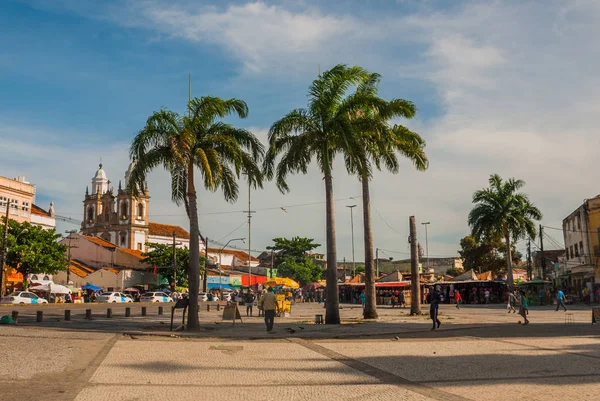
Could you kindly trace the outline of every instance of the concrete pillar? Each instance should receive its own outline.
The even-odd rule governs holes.
[[[36,314],[36,322],[42,322],[43,320],[43,311],[37,311]]]
[[[147,306],[146,308],[145,306],[141,308],[141,314],[142,316],[146,316],[147,314]]]
[[[125,317],[130,317],[131,315],[131,309],[130,307],[126,307],[125,310]]]
[[[111,318],[112,316],[112,310],[111,308],[107,308],[106,318],[107,316],[107,318]]]
[[[158,309],[158,315],[163,315],[163,313],[164,311],[162,306],[159,306]]]
[[[71,311],[69,310],[65,310],[64,313],[64,320],[66,321],[70,321],[71,319]]]
[[[86,309],[86,315],[85,319],[88,320],[92,320],[92,310],[90,309]]]

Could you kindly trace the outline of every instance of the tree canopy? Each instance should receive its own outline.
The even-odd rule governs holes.
[[[149,250],[141,255],[145,258],[141,260],[151,268],[156,264],[157,271],[162,277],[166,277],[169,281],[169,283],[173,283],[173,270],[172,266],[173,256],[173,249],[172,245],[161,244],[157,243],[147,243]],[[176,286],[188,287],[188,282],[187,275],[188,275],[190,252],[188,248],[176,248]],[[201,274],[204,270],[203,265],[204,257],[200,256]]]
[[[458,252],[463,260],[463,265],[465,270],[485,271],[492,270],[495,276],[506,271],[506,247],[501,238],[491,239],[485,239],[480,242],[476,241],[473,236],[469,235],[461,239],[460,244],[461,248]],[[511,244],[511,250],[512,262],[516,264],[521,261],[522,255],[518,252],[513,244]]]
[[[321,279],[325,269],[315,264],[306,257],[304,261],[299,261],[291,257],[288,257],[283,260],[278,267],[278,274],[281,276],[291,278],[299,282],[303,286],[312,282],[315,282]]]
[[[61,235],[56,233],[56,229],[46,230],[26,222],[20,223],[14,220],[9,219],[8,242],[8,251],[6,259],[6,264],[12,267],[22,274],[25,282],[29,274],[55,274],[60,271],[66,270],[67,264],[65,257],[66,246],[59,243]],[[0,233],[4,231],[4,224],[2,224]]]
[[[278,237],[273,239],[274,245],[270,246],[267,246],[267,249],[277,252],[275,266],[277,266],[286,259],[290,258],[300,263],[305,261],[310,251],[322,245],[314,243],[314,239],[310,238],[295,236],[290,239]]]

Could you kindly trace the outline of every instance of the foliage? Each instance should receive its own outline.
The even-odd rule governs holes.
[[[190,261],[188,271],[188,278],[190,293],[190,304],[188,330],[194,330],[199,326],[198,315],[198,303],[200,264],[199,241],[201,237],[198,220],[197,196],[194,177],[196,168],[200,173],[204,188],[212,192],[222,188],[226,201],[236,201],[238,194],[238,180],[242,172],[246,172],[249,183],[255,187],[262,187],[262,172],[259,166],[265,148],[251,132],[220,121],[231,114],[244,118],[248,116],[248,107],[244,101],[237,99],[224,100],[216,97],[193,98],[188,104],[188,115],[181,115],[164,109],[154,113],[147,119],[145,127],[135,136],[130,148],[130,158],[136,162],[126,187],[136,195],[144,186],[147,177],[156,167],[163,167],[171,174],[171,196],[174,202],[179,205],[183,203],[190,222]]]
[[[314,239],[296,236],[290,239],[278,237],[273,239],[274,245],[272,246],[267,246],[267,249],[277,252],[275,260],[275,267],[279,266],[284,260],[290,258],[299,263],[304,263],[307,259],[308,253],[312,250],[317,248],[322,245],[313,243]]]
[[[365,267],[364,265],[360,265],[355,268],[355,270],[356,274],[360,274],[365,272]]]
[[[29,274],[55,274],[60,271],[66,270],[67,264],[65,257],[66,246],[56,242],[61,238],[61,234],[57,234],[55,229],[49,230],[45,230],[40,227],[32,225],[27,222],[20,223],[9,219],[8,244],[8,251],[6,259],[6,264],[14,268],[23,275],[25,282]],[[4,224],[2,224],[0,232],[4,232]]]
[[[527,195],[518,191],[525,185],[524,181],[511,178],[504,181],[499,175],[495,174],[490,176],[489,187],[475,192],[472,199],[475,205],[468,216],[468,222],[472,230],[472,235],[476,241],[504,238],[507,255],[511,250],[511,240],[515,241],[525,237],[536,238],[536,228],[534,220],[541,220],[542,214],[538,208],[531,203]],[[508,286],[513,286],[512,261],[510,257],[506,257],[507,261],[507,272],[508,278],[507,282]]]
[[[314,264],[307,258],[303,261],[299,261],[292,257],[287,257],[279,266],[278,271],[281,276],[288,277],[300,282],[301,286],[320,280],[325,270],[321,267]]]
[[[453,268],[449,268],[448,270],[447,268],[446,274],[450,276],[455,277],[463,273],[463,270],[461,269]]]
[[[469,235],[461,239],[460,244],[461,248],[458,252],[463,260],[463,265],[465,270],[485,271],[492,270],[494,277],[506,271],[506,246],[500,238],[490,239],[484,239],[480,242],[477,242],[474,237]],[[521,261],[522,255],[518,252],[513,244],[511,244],[512,252],[511,250],[512,262],[516,264]]]
[[[161,244],[157,243],[146,243],[147,247],[151,250],[141,255],[145,258],[142,261],[148,265],[150,270],[155,264],[158,272],[162,277],[166,277],[169,281],[169,283],[173,283],[173,270],[172,266],[173,254],[173,249],[172,245]],[[188,287],[188,282],[187,278],[189,266],[190,251],[186,248],[176,248],[176,286]],[[201,274],[204,270],[204,265],[205,257],[200,256]]]

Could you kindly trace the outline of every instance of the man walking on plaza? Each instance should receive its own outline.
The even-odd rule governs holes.
[[[459,307],[459,305],[461,302],[461,295],[460,291],[457,290],[455,293],[456,307],[457,309],[461,309]]]
[[[277,308],[277,299],[275,294],[273,294],[273,288],[269,287],[266,294],[263,295],[262,300],[262,304],[265,321],[266,327],[268,332],[272,332],[274,324],[275,312]]]
[[[558,311],[561,305],[565,312],[567,311],[567,309],[564,302],[565,301],[565,297],[564,293],[560,288],[557,293],[557,304],[556,311]]]
[[[253,306],[255,298],[254,294],[249,289],[245,296],[245,300],[246,312],[247,316],[252,316],[253,314]]]
[[[440,299],[440,295],[436,288],[436,290],[431,294],[430,305],[430,318],[432,319],[433,325],[433,326],[431,330],[436,330],[436,322],[437,324],[437,328],[439,328],[441,324],[441,323],[438,318],[439,305]]]

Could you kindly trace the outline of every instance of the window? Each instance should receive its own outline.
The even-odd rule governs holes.
[[[38,280],[38,276],[36,275],[32,275],[31,280],[33,280],[37,281]]]
[[[122,217],[126,217],[128,214],[128,209],[127,202],[123,202],[121,206],[121,213]]]
[[[576,243],[574,247],[575,255],[577,257],[581,256],[580,255],[579,253],[579,249]]]
[[[93,221],[93,208],[90,206],[87,211],[87,217],[88,223],[94,222]]]
[[[567,260],[571,259],[569,257],[569,249],[567,246],[566,251],[566,258]]]
[[[580,251],[580,256],[585,256],[584,254],[584,250],[583,241],[580,241],[579,245]]]
[[[21,216],[25,217],[29,217],[29,203],[27,202],[22,202],[21,211]]]
[[[125,246],[126,240],[126,235],[122,234],[120,237],[120,244],[122,247]]]
[[[577,215],[577,226],[578,230],[581,230],[581,220],[580,215]]]
[[[574,253],[573,246],[570,246],[570,253],[572,259],[574,257]]]
[[[142,203],[139,203],[138,206],[138,219],[142,220],[143,219],[143,215],[144,207]]]
[[[137,246],[138,250],[141,251],[142,251],[142,243],[138,243]]]
[[[109,208],[106,208],[105,213],[105,221],[108,222],[110,221],[110,212]]]
[[[8,199],[6,197],[0,196],[0,212],[6,212],[6,207]]]
[[[16,200],[11,200],[10,203],[10,214],[17,215],[18,213],[18,201]]]

